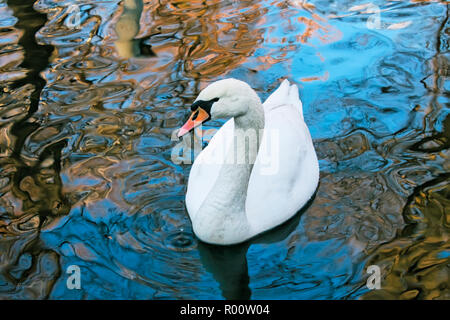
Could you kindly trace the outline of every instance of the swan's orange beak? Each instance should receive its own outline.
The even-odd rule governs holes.
[[[189,132],[202,123],[206,121],[210,118],[210,116],[207,111],[206,111],[200,107],[199,107],[194,111],[193,111],[186,123],[180,128],[178,133],[178,137],[180,137],[184,135]]]

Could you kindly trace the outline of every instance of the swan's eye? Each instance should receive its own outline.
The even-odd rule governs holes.
[[[197,109],[192,116],[192,121],[195,121],[197,118],[199,113],[198,108]]]
[[[191,107],[191,111],[196,111],[199,107],[203,109],[208,112],[209,115],[213,103],[218,101],[220,99],[218,98],[213,98],[215,99],[207,100],[208,101],[203,100],[199,100],[194,103]]]

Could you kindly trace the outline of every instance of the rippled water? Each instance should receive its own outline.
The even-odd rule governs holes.
[[[449,299],[450,229],[450,133],[448,65],[448,4],[444,1],[272,1],[93,0],[0,0],[0,240],[0,298],[102,299],[211,299],[234,298],[273,299],[355,299],[388,298]],[[320,159],[321,182],[312,203],[288,223],[248,243],[231,247],[216,247],[197,242],[183,202],[190,165],[172,163],[171,152],[178,142],[171,135],[186,119],[189,105],[204,86],[222,77],[234,77],[247,81],[265,99],[285,77],[299,85],[305,115]],[[370,291],[366,286],[368,265],[379,265],[382,273],[382,289]],[[79,265],[82,276],[80,290],[69,290],[66,285],[68,266]]]

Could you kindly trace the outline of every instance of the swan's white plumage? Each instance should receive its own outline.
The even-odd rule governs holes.
[[[245,205],[245,211],[250,228],[248,234],[242,235],[242,242],[262,232],[272,228],[284,222],[293,216],[313,195],[317,186],[319,178],[319,168],[317,158],[309,131],[303,119],[302,104],[300,100],[297,87],[284,80],[277,90],[269,96],[263,105],[265,121],[264,132],[258,154],[250,176]],[[234,128],[234,121],[232,117],[219,130],[213,137],[208,145],[196,158],[190,172],[186,197],[186,204],[191,220],[195,222],[197,213],[219,177],[219,172],[225,160],[226,151],[231,147]]]

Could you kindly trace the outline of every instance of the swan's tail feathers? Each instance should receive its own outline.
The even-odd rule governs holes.
[[[286,103],[286,97],[288,97],[289,90],[290,84],[289,82],[286,78],[279,87],[268,97],[264,103],[264,107],[268,109],[269,110],[273,108]]]
[[[303,112],[302,103],[299,97],[299,91],[297,85],[294,84],[289,87],[289,92],[288,96],[289,104],[290,104],[296,108],[298,108],[301,117],[303,120]]]
[[[286,78],[281,84],[267,99],[264,103],[264,107],[266,110],[270,110],[279,106],[284,105],[291,105],[296,108],[298,108],[301,118],[303,119],[302,103],[299,97],[299,93],[297,85],[291,85],[289,81]]]

